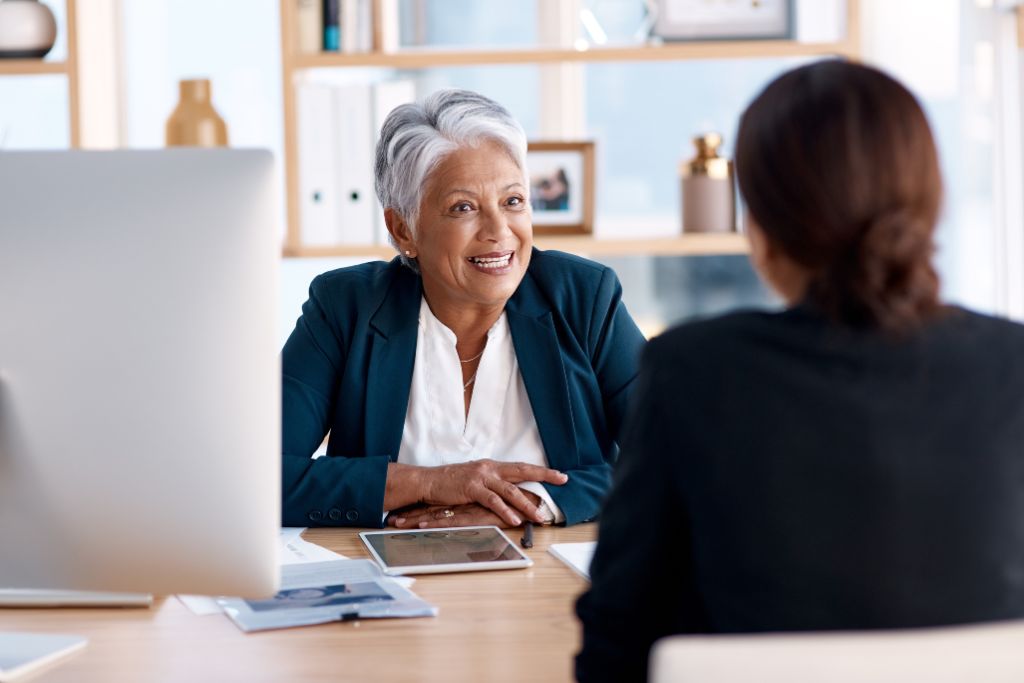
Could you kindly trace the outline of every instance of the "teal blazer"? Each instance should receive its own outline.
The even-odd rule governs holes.
[[[295,328],[283,348],[283,525],[381,527],[387,465],[398,458],[413,374],[422,288],[420,276],[395,259],[333,270],[315,278]],[[550,466],[570,476],[565,486],[545,485],[570,524],[595,519],[607,491],[629,393],[637,373],[644,339],[621,301],[621,287],[612,269],[566,253],[534,250],[527,273],[505,308],[518,363]],[[327,456],[310,459],[329,432]]]

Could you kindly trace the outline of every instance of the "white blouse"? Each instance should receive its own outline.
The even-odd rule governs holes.
[[[420,466],[435,466],[460,463],[487,458],[497,461],[522,462],[548,467],[548,463],[517,360],[505,312],[487,332],[488,340],[479,363],[468,415],[465,410],[462,371],[456,348],[457,336],[435,317],[424,299],[421,303],[414,371],[398,462]],[[540,482],[523,482],[520,487],[541,497],[553,514],[555,523],[564,521],[564,516]]]

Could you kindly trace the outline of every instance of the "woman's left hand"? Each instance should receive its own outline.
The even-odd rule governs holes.
[[[509,528],[509,524],[491,510],[475,503],[444,506],[428,506],[411,509],[389,517],[388,524],[400,529],[433,528],[443,528],[459,526],[496,526],[500,528]]]

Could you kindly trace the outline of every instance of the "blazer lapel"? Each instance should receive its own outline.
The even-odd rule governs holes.
[[[518,363],[550,467],[562,470],[577,468],[579,464],[578,448],[566,374],[551,310],[528,271],[520,286],[505,307]]]
[[[388,455],[392,461],[397,460],[408,406],[417,342],[419,308],[422,296],[422,287],[420,279],[404,266],[400,267],[380,305],[370,320],[370,328],[374,333],[368,367],[366,392],[365,443],[367,456]]]

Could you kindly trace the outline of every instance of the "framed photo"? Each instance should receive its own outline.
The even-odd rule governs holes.
[[[794,0],[653,0],[656,14],[653,33],[666,40],[726,40],[787,39],[793,37]]]
[[[550,141],[535,141],[528,144],[527,164],[530,178],[530,201],[532,210],[534,234],[541,235],[592,233],[594,217],[594,145],[592,141],[572,142]]]

